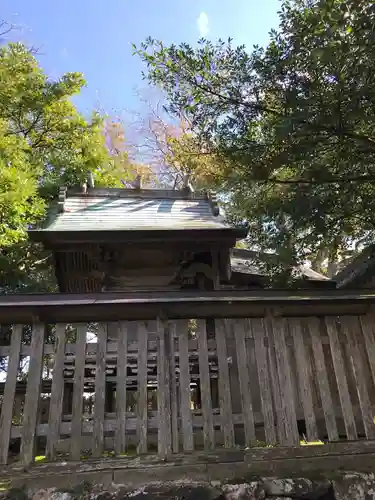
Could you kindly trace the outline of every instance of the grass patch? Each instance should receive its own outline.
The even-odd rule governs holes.
[[[324,442],[319,440],[317,441],[312,441],[308,442],[303,440],[301,442],[300,440],[300,445],[303,446],[315,446],[324,445]]]
[[[277,445],[267,444],[266,442],[258,440],[257,440],[253,442],[252,442],[250,446],[247,447],[250,448],[272,448],[276,446]]]
[[[11,484],[10,480],[0,480],[0,492],[3,492],[8,490]]]

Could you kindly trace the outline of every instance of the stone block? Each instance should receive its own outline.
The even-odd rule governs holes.
[[[375,477],[374,473],[346,473],[338,480],[333,481],[333,487],[335,498],[337,500],[375,500]]]
[[[266,496],[265,490],[262,484],[258,482],[254,481],[254,482],[245,483],[241,484],[224,484],[221,488],[226,500],[264,500]]]
[[[331,484],[328,480],[316,481],[306,478],[293,478],[289,479],[285,478],[264,478],[262,483],[264,487],[267,496],[278,497],[289,497],[307,500],[318,500],[325,497],[331,488]]]
[[[179,485],[166,483],[152,486],[145,486],[127,493],[123,497],[124,499],[129,498],[132,500],[155,500],[156,498],[160,500],[173,500],[177,499],[192,500],[222,500],[222,492],[204,484],[201,485],[188,483]]]

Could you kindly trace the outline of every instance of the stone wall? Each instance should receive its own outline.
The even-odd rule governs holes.
[[[322,500],[375,500],[375,441],[364,441],[348,443],[333,443],[322,446],[278,447],[185,454],[175,455],[166,460],[154,455],[141,455],[72,461],[39,462],[26,467],[18,462],[0,468],[0,494],[8,500],[118,500],[122,499],[149,500],[153,499],[168,500]]]
[[[222,483],[218,481],[207,482],[179,481],[152,482],[146,486],[141,486],[135,489],[124,484],[92,485],[88,483],[81,483],[71,488],[60,488],[34,489],[26,487],[14,488],[2,493],[2,498],[9,500],[118,500],[122,499],[145,500],[291,500],[375,500],[375,477],[373,473],[346,473],[338,474],[334,479],[322,478],[313,480],[306,478],[276,478],[268,477],[241,483]]]

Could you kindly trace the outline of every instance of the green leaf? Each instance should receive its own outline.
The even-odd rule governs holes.
[[[148,81],[162,89],[169,104],[168,110],[177,117],[183,115],[192,125],[192,133],[216,161],[216,170],[212,169],[210,180],[221,195],[230,201],[225,210],[230,221],[250,225],[247,245],[276,252],[280,257],[273,269],[289,269],[296,261],[333,262],[359,241],[363,244],[375,241],[375,224],[373,218],[375,207],[375,102],[373,91],[375,76],[375,9],[372,1],[344,2],[340,0],[308,2],[298,1],[282,1],[279,29],[272,31],[269,44],[261,49],[256,47],[251,51],[220,41],[215,44],[202,40],[196,49],[185,43],[160,49],[160,45],[151,41],[147,48],[154,58],[148,68]],[[199,173],[207,169],[203,156],[196,162],[196,151],[183,160]],[[148,61],[146,52],[139,51],[140,59]]]

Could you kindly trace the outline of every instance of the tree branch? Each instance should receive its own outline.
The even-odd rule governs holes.
[[[272,178],[261,180],[254,180],[254,182],[267,184],[269,183],[285,185],[313,185],[330,184],[339,183],[341,184],[353,182],[360,183],[366,183],[375,184],[375,175],[363,175],[361,176],[355,176],[343,178],[336,178],[316,180],[312,179],[282,179]]]
[[[4,21],[0,21],[0,37],[3,37],[10,33],[15,27],[14,25],[7,22],[8,21],[2,20]]]
[[[375,149],[375,140],[365,135],[354,132],[344,128],[338,129],[337,127],[312,123],[305,119],[296,117],[291,117],[299,123],[307,126],[314,130],[328,132],[338,137],[344,136],[370,145]],[[238,106],[242,106],[256,111],[269,113],[282,118],[287,116],[276,110],[263,105],[264,104],[245,102],[240,100],[225,96],[205,86],[200,84],[194,79],[193,84],[205,92],[231,104]]]

